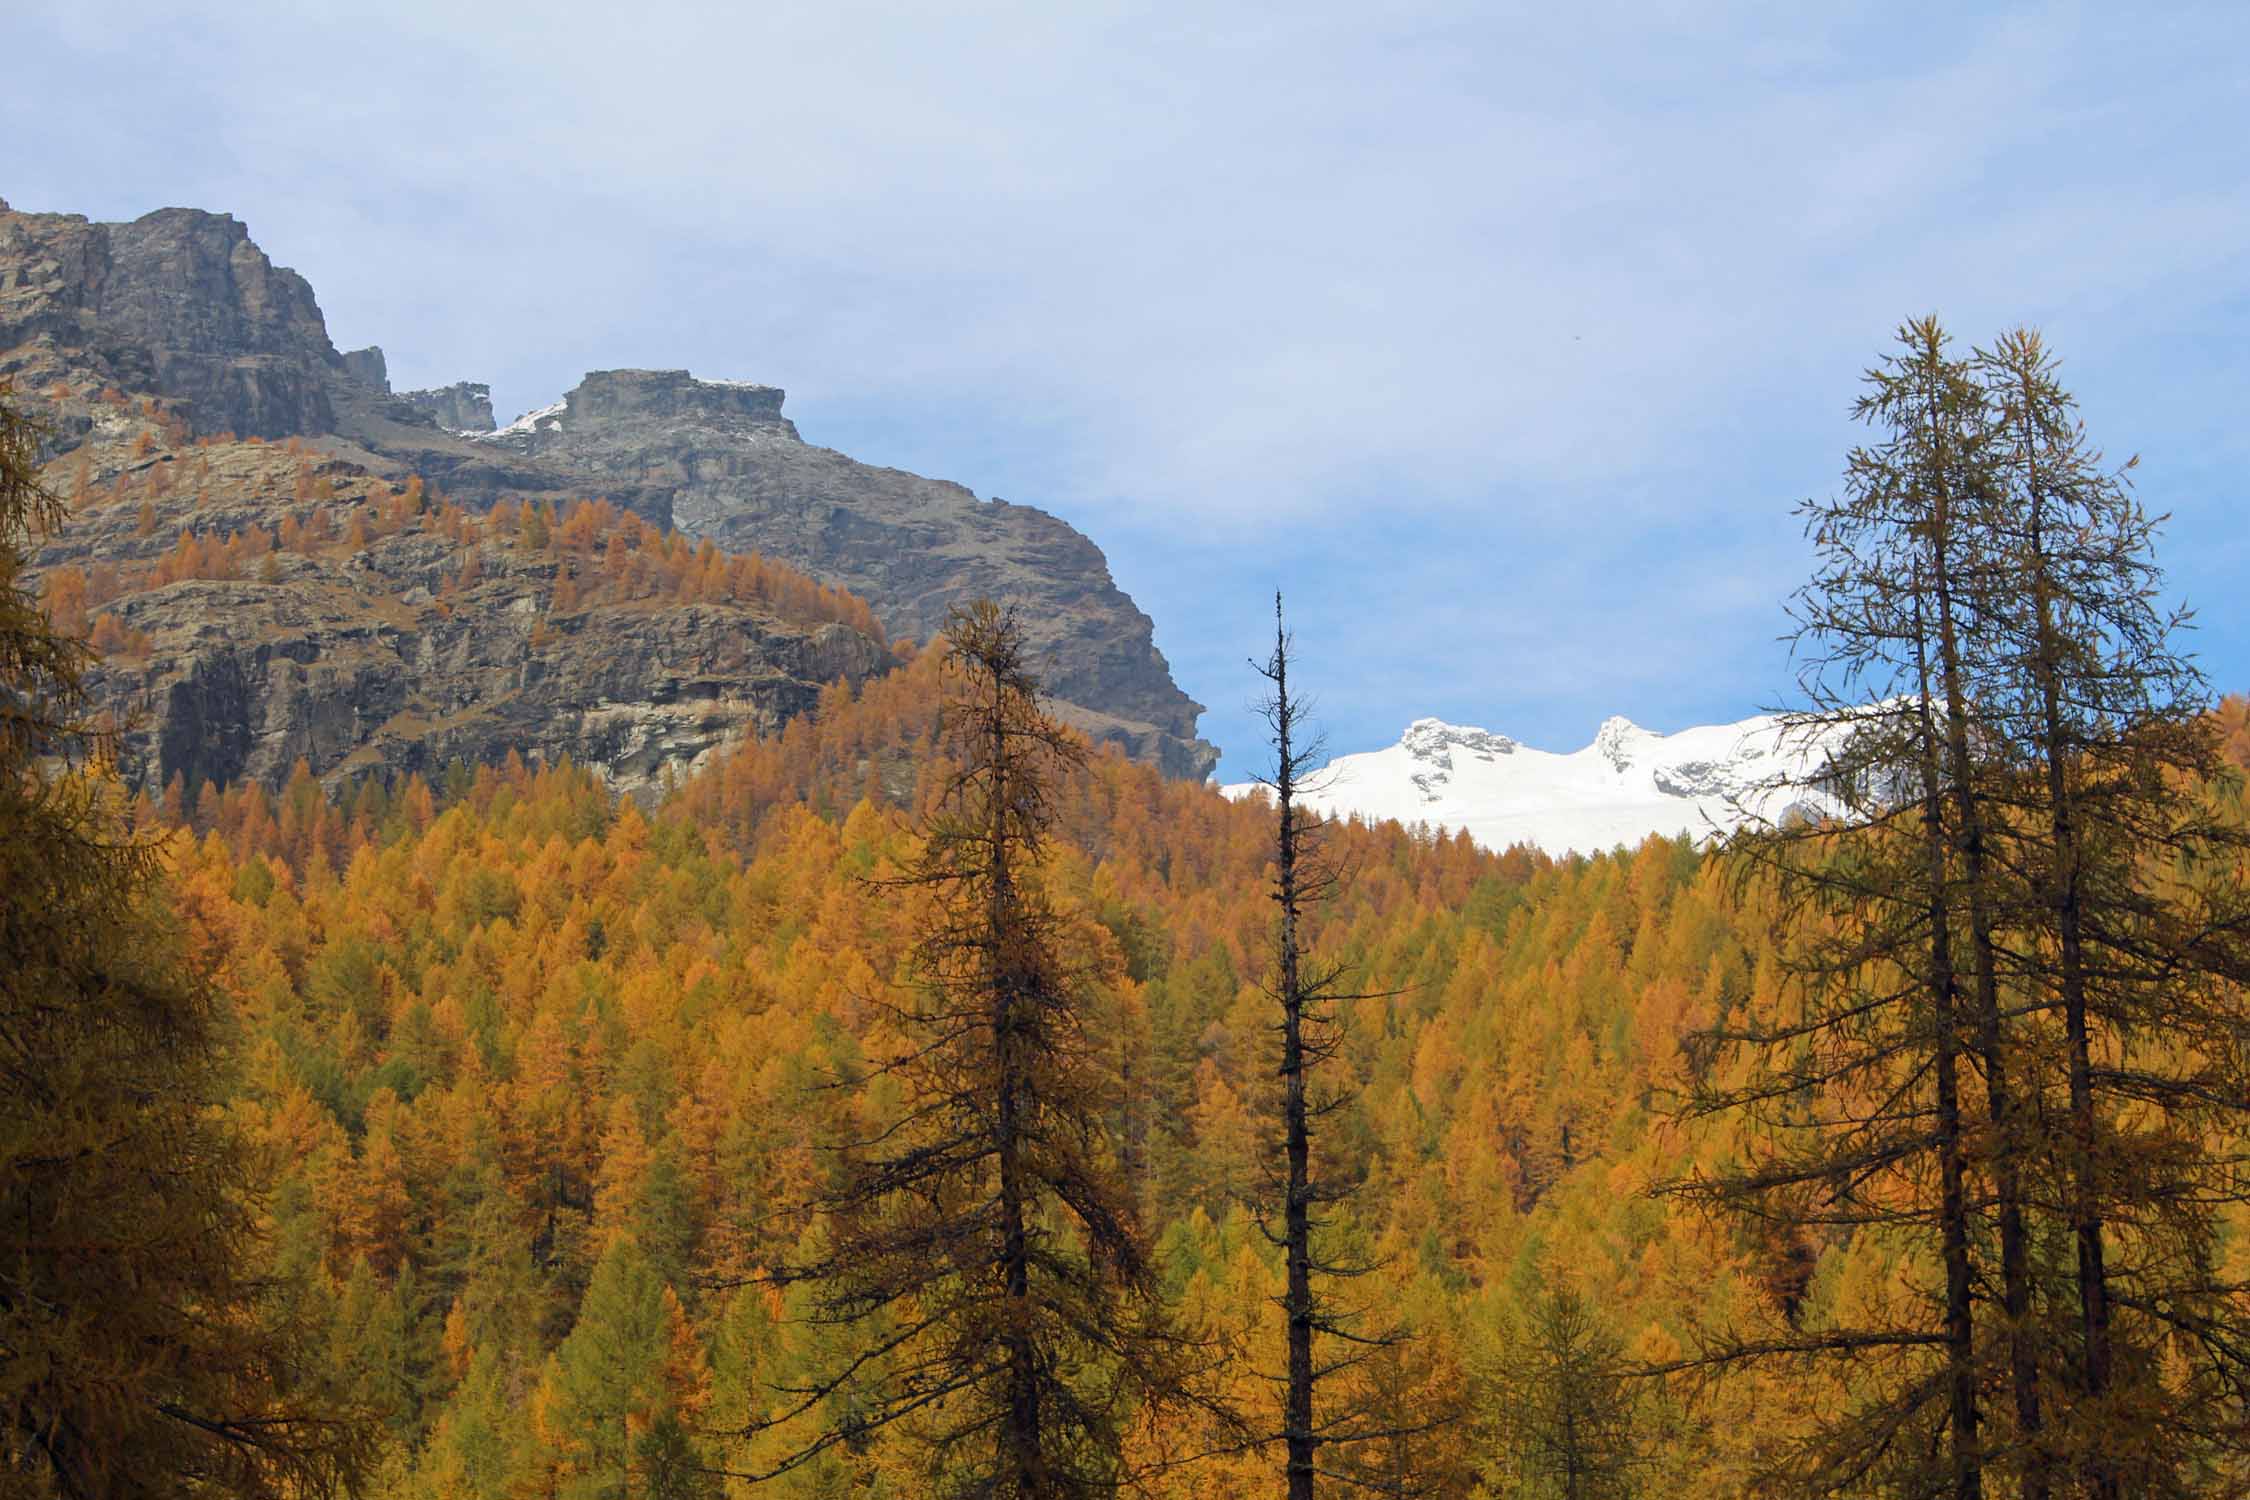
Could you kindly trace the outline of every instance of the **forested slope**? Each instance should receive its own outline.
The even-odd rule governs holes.
[[[812,1358],[821,1336],[758,1278],[796,1248],[829,1141],[879,1122],[885,1097],[822,1087],[877,1037],[916,917],[912,900],[871,881],[911,857],[915,815],[942,782],[936,664],[927,656],[730,755],[650,815],[571,769],[488,768],[437,791],[415,779],[331,806],[304,776],[277,800],[250,786],[203,797],[171,849],[183,911],[238,1007],[238,1115],[283,1166],[271,1209],[283,1259],[313,1273],[343,1362],[388,1413],[388,1490],[419,1494],[610,1494],[654,1429],[713,1466],[753,1470],[792,1434],[733,1439]],[[1354,1232],[1384,1268],[1354,1292],[1401,1310],[1420,1336],[1355,1376],[1398,1409],[1457,1406],[1465,1420],[1402,1440],[1400,1459],[1450,1493],[1503,1492],[1495,1385],[1530,1357],[1521,1315],[1548,1284],[1577,1286],[1636,1358],[1676,1358],[1701,1324],[1809,1319],[1917,1270],[1839,1232],[1766,1238],[1717,1227],[1648,1188],[1753,1146],[1720,1127],[1693,1138],[1661,1123],[1690,1066],[1683,1035],[1776,1003],[1766,918],[1682,842],[1565,864],[1397,828],[1353,825],[1334,836],[1348,880],[1317,926],[1316,951],[1349,960],[1375,998],[1360,1005],[1346,1056],[1362,1092],[1323,1137],[1341,1166],[1364,1179]],[[1268,1400],[1277,1263],[1240,1204],[1261,1182],[1270,1002],[1258,986],[1268,942],[1267,814],[1105,755],[1069,784],[1052,884],[1101,972],[1115,1067],[1130,1075],[1129,1170],[1162,1243],[1169,1293],[1193,1324],[1240,1341],[1237,1382],[1245,1402]],[[1840,1391],[1767,1387],[1751,1373],[1704,1392],[1652,1391],[1642,1422],[1659,1439],[1647,1478],[1680,1495],[1731,1495],[1794,1419]],[[918,1493],[882,1440],[776,1480],[762,1493],[827,1494],[891,1471],[896,1494]],[[1180,1493],[1211,1493],[1209,1465],[1181,1474]],[[1269,1458],[1218,1459],[1242,1483]]]

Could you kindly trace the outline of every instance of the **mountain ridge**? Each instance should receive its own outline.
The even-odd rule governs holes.
[[[1495,852],[1520,843],[1553,855],[1598,853],[1652,836],[1706,838],[1732,829],[1751,817],[1780,820],[1818,805],[1810,786],[1819,760],[1820,736],[1776,715],[1754,715],[1730,723],[1689,727],[1663,735],[1617,715],[1604,720],[1586,747],[1562,753],[1534,749],[1504,734],[1427,717],[1412,721],[1392,747],[1337,756],[1309,778],[1303,801],[1325,814],[1461,831]],[[1259,793],[1258,782],[1221,788],[1237,799]]]
[[[569,422],[490,430],[489,391],[469,380],[426,392],[392,392],[380,348],[337,350],[308,279],[271,261],[238,219],[197,209],[165,208],[123,224],[12,210],[0,202],[0,376],[38,404],[66,455],[94,432],[93,397],[110,391],[145,400],[186,438],[302,439],[395,485],[416,475],[477,511],[514,499],[555,505],[606,497],[649,521],[739,552],[756,551],[865,598],[891,632],[927,639],[953,604],[982,594],[1021,608],[1029,642],[1061,714],[1093,737],[1187,780],[1207,778],[1219,752],[1196,733],[1202,708],[1174,682],[1149,619],[1115,583],[1099,546],[1067,523],[1035,507],[979,497],[962,485],[868,465],[804,441],[781,412],[782,390],[749,382],[697,380],[683,370],[591,371],[561,403]]]

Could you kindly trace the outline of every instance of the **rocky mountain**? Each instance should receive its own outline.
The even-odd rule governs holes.
[[[492,432],[496,425],[489,387],[483,383],[459,382],[446,387],[402,393],[402,399],[418,410],[425,412],[442,427],[461,435],[472,435]]]
[[[371,346],[342,354],[344,371],[360,386],[382,395],[395,395],[404,405],[424,414],[439,427],[460,437],[489,432],[496,426],[488,384],[465,381],[434,389],[394,392],[389,381],[386,356],[380,346]]]
[[[336,351],[307,281],[270,261],[232,217],[169,208],[126,224],[98,224],[74,215],[15,213],[0,202],[0,375],[28,393],[64,392],[48,405],[67,450],[92,432],[85,398],[108,391],[139,399],[183,436],[314,440],[322,454],[397,484],[414,474],[476,510],[524,497],[554,503],[605,496],[655,524],[781,560],[866,599],[892,634],[928,637],[952,604],[982,594],[1020,607],[1057,708],[1091,734],[1180,776],[1206,776],[1218,752],[1195,734],[1200,707],[1174,684],[1149,620],[1113,582],[1099,547],[1067,524],[1037,508],[981,499],[962,486],[868,465],[804,441],[781,411],[783,393],[775,387],[691,378],[685,371],[595,371],[553,406],[495,429],[487,388],[469,381],[432,391],[393,393],[380,349]]]
[[[1215,751],[1194,736],[1200,707],[1175,686],[1153,639],[1153,624],[1113,582],[1097,545],[1039,508],[980,499],[960,485],[866,464],[804,441],[782,411],[784,392],[771,386],[694,378],[684,371],[619,370],[592,372],[559,402],[474,440],[482,447],[504,450],[530,465],[557,468],[644,515],[663,516],[684,532],[774,556],[869,599],[888,628],[922,640],[937,632],[950,606],[981,595],[1019,606],[1047,688],[1081,727],[1174,774],[1199,779],[1215,764]]]
[[[92,680],[97,701],[124,726],[122,770],[138,786],[286,779],[299,758],[330,783],[370,770],[433,773],[450,761],[572,760],[599,768],[619,790],[644,792],[743,735],[768,734],[815,706],[826,683],[862,681],[895,663],[864,605],[791,572],[695,549],[629,516],[554,514],[510,505],[478,517],[303,443],[242,441],[167,447],[131,405],[95,413],[90,438],[51,475],[74,499],[70,524],[38,556],[45,594],[58,615],[89,630],[104,656]]]
[[[1704,837],[1734,828],[1747,816],[1778,820],[1819,805],[1818,794],[1807,788],[1822,760],[1818,742],[1767,715],[1660,735],[1615,716],[1603,722],[1589,746],[1561,754],[1534,749],[1504,735],[1424,717],[1409,725],[1396,746],[1337,757],[1314,778],[1309,803],[1330,815],[1465,831],[1478,843],[1495,850],[1526,843],[1556,855],[1636,845],[1648,835]],[[1231,797],[1255,794],[1254,784],[1225,787]]]
[[[158,396],[186,415],[194,430],[273,438],[336,430],[332,385],[348,375],[328,336],[310,284],[295,272],[274,266],[232,216],[168,208],[124,224],[94,223],[76,215],[16,214],[0,201],[0,374],[27,388],[90,377],[129,394]]]

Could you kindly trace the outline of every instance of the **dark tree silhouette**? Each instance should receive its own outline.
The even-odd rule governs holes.
[[[1366,996],[1348,992],[1344,966],[1313,961],[1304,950],[1308,913],[1334,891],[1338,877],[1319,846],[1324,821],[1303,799],[1317,788],[1317,766],[1326,753],[1321,737],[1307,728],[1304,702],[1289,682],[1294,643],[1283,622],[1281,596],[1275,594],[1275,647],[1255,669],[1270,687],[1261,707],[1274,753],[1273,769],[1256,778],[1273,796],[1275,809],[1272,899],[1278,907],[1271,992],[1279,1008],[1280,1170],[1268,1187],[1280,1198],[1280,1230],[1265,1220],[1267,1237],[1283,1251],[1285,1282],[1281,1303],[1286,1325],[1281,1427],[1287,1500],[1311,1500],[1323,1474],[1354,1489],[1412,1495],[1426,1488],[1422,1477],[1389,1463],[1356,1461],[1351,1449],[1383,1443],[1393,1455],[1411,1450],[1402,1439],[1444,1424],[1454,1413],[1382,1413],[1361,1394],[1335,1395],[1346,1383],[1335,1378],[1402,1344],[1406,1333],[1388,1324],[1371,1329],[1365,1316],[1337,1300],[1331,1284],[1368,1274],[1375,1266],[1323,1253],[1317,1241],[1325,1222],[1321,1207],[1348,1199],[1352,1183],[1324,1179],[1314,1171],[1314,1134],[1318,1121],[1351,1103],[1351,1089],[1330,1084],[1315,1091],[1314,1070],[1334,1061],[1344,1038],[1341,1006]],[[1323,1466],[1322,1449],[1339,1449],[1340,1461]]]
[[[1902,327],[1899,351],[1870,372],[1855,414],[1882,436],[1848,455],[1842,495],[1801,507],[1820,562],[1793,602],[1805,708],[1786,716],[1787,732],[1824,761],[1821,817],[1782,824],[1749,821],[1726,849],[1742,887],[1771,898],[1792,990],[1786,1012],[1725,1022],[1704,1042],[1728,1050],[1742,1070],[1708,1069],[1683,1105],[1688,1117],[1745,1114],[1772,1142],[1761,1157],[1675,1185],[1674,1191],[1739,1216],[1786,1244],[1839,1233],[1868,1236],[1934,1261],[1938,1279],[1925,1301],[1892,1307],[1866,1326],[1714,1330],[1694,1364],[1709,1368],[1748,1360],[1851,1361],[1857,1401],[1791,1454],[1774,1478],[1811,1493],[1836,1493],[1879,1480],[1898,1496],[1981,1497],[1987,1463],[1972,1251],[1979,1221],[1965,1077],[1981,1043],[1993,1044],[1983,1061],[1997,1074],[2005,1060],[1979,1023],[1990,929],[1989,883],[1966,872],[1963,813],[1981,817],[1980,788],[1960,784],[1958,747],[1982,742],[1968,693],[1953,682],[1974,620],[1960,590],[1982,574],[1974,546],[1981,394],[1931,319]]]
[[[212,986],[190,968],[162,906],[155,846],[129,826],[117,788],[99,772],[107,740],[87,717],[81,676],[90,659],[85,643],[58,632],[23,580],[30,544],[60,522],[60,506],[38,483],[38,431],[0,390],[0,1477],[0,1489],[86,1500],[213,1491],[249,1496],[324,1495],[356,1486],[373,1440],[373,1422],[334,1393],[285,1299],[260,1275],[259,1175],[248,1149],[215,1114],[224,1079],[221,1010]]]
[[[1888,437],[1852,455],[1843,498],[1807,507],[1822,564],[1798,600],[1809,709],[1794,724],[1828,750],[1824,816],[1793,827],[1753,827],[1730,844],[1743,880],[1775,892],[1797,991],[1792,1014],[1754,1018],[1716,1035],[1752,1065],[1696,1093],[1687,1113],[1743,1112],[1767,1128],[1778,1150],[1678,1189],[1783,1235],[1881,1235],[1939,1265],[1926,1301],[1885,1329],[1790,1328],[1720,1336],[1691,1364],[1788,1357],[1854,1360],[1859,1403],[1810,1442],[1784,1477],[1822,1494],[1877,1482],[1898,1495],[2189,1496],[2243,1482],[2250,1372],[2250,1290],[2222,1275],[2222,1217],[2250,1199],[2240,1142],[2250,1110],[2250,839],[2202,678],[2173,642],[2186,616],[2160,608],[2152,519],[2088,443],[2041,340],[2021,330],[1962,360],[1928,318],[1907,325],[1858,409]],[[1867,1377],[1878,1344],[1900,1350]]]
[[[776,1468],[776,1473],[886,1426],[913,1434],[927,1450],[930,1484],[946,1493],[1015,1500],[1107,1494],[1136,1481],[1122,1459],[1128,1426],[1224,1414],[1196,1392],[1204,1354],[1163,1323],[1146,1248],[1110,1137],[1119,1102],[1094,1029],[1100,998],[1040,880],[1055,774],[1081,759],[1081,742],[1042,712],[1017,620],[984,601],[949,617],[945,648],[955,687],[945,712],[947,740],[961,767],[925,837],[919,865],[892,887],[924,912],[911,996],[895,1010],[904,1045],[874,1068],[903,1095],[896,1124],[845,1151],[839,1185],[822,1206],[830,1240],[825,1253],[786,1274],[816,1289],[816,1320],[860,1333],[846,1356],[795,1391],[773,1422],[787,1422],[844,1393],[846,1415]]]
[[[2044,1141],[2050,1202],[2070,1245],[2071,1270],[2050,1322],[2048,1361],[2069,1396],[2068,1420],[2044,1439],[2049,1461],[2070,1491],[2099,1497],[2203,1493],[2216,1483],[2212,1464],[2240,1466],[2250,1349],[2244,1291],[2218,1275],[2218,1213],[2250,1192],[2235,1148],[2250,1118],[2250,1026],[2239,988],[2250,975],[2250,848],[2203,677],[2175,643],[2187,615],[2159,607],[2154,516],[2090,443],[2041,337],[2018,329],[1975,357],[1990,407],[1987,478],[2003,528],[1994,543],[2004,587],[1994,591],[2003,649],[1984,675],[2005,760],[2017,775],[2005,850],[2018,895],[2003,955],[2013,1005],[2041,1023],[2049,1065],[2042,1092],[2059,1124]],[[2167,1347],[2185,1373],[2159,1371]]]

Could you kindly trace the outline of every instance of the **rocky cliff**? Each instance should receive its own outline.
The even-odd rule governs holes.
[[[165,398],[196,431],[277,437],[334,430],[331,385],[346,376],[308,282],[294,272],[274,266],[233,217],[168,208],[126,224],[94,223],[76,215],[16,214],[0,202],[0,377],[15,376],[23,385],[90,374],[126,393]]]
[[[487,388],[466,382],[434,391],[393,393],[380,348],[337,352],[306,280],[272,263],[232,217],[170,208],[127,224],[98,224],[77,216],[13,213],[0,203],[0,374],[26,392],[65,391],[50,406],[65,447],[90,439],[87,401],[104,387],[146,402],[176,436],[304,437],[394,483],[421,474],[450,496],[483,508],[510,497],[610,497],[652,521],[737,549],[755,549],[864,597],[892,632],[926,638],[953,604],[983,594],[1020,608],[1058,708],[1093,735],[1182,777],[1207,775],[1217,752],[1195,734],[1200,708],[1174,684],[1147,618],[1113,582],[1098,546],[1066,523],[1034,507],[980,500],[963,486],[869,465],[801,440],[775,387],[693,379],[684,371],[595,371],[553,407],[495,430]]]
[[[762,593],[709,583],[710,567],[639,523],[566,537],[555,519],[514,508],[478,518],[304,443],[220,442],[166,448],[150,420],[129,406],[90,412],[90,440],[49,469],[52,482],[74,497],[70,524],[37,557],[42,584],[56,613],[90,628],[104,658],[91,682],[98,702],[124,725],[123,772],[143,788],[252,778],[279,785],[300,757],[330,783],[370,770],[431,773],[449,761],[572,760],[598,768],[621,791],[644,792],[743,736],[769,734],[815,705],[826,683],[861,681],[895,663],[861,605],[786,576]],[[629,544],[622,561],[597,559],[614,533]]]
[[[415,409],[427,413],[438,426],[456,434],[491,433],[496,424],[488,385],[475,382],[458,382],[446,387],[402,393],[400,398]]]
[[[937,631],[951,606],[981,594],[1019,607],[1047,689],[1081,728],[1177,775],[1201,779],[1217,756],[1194,732],[1201,707],[1173,684],[1148,617],[1115,585],[1099,547],[1070,526],[1038,508],[980,499],[960,485],[866,464],[804,441],[782,411],[784,392],[769,385],[694,379],[686,371],[595,371],[559,402],[478,440],[534,464],[562,469],[643,514],[667,516],[680,530],[781,559],[870,600],[889,629],[923,639]]]

